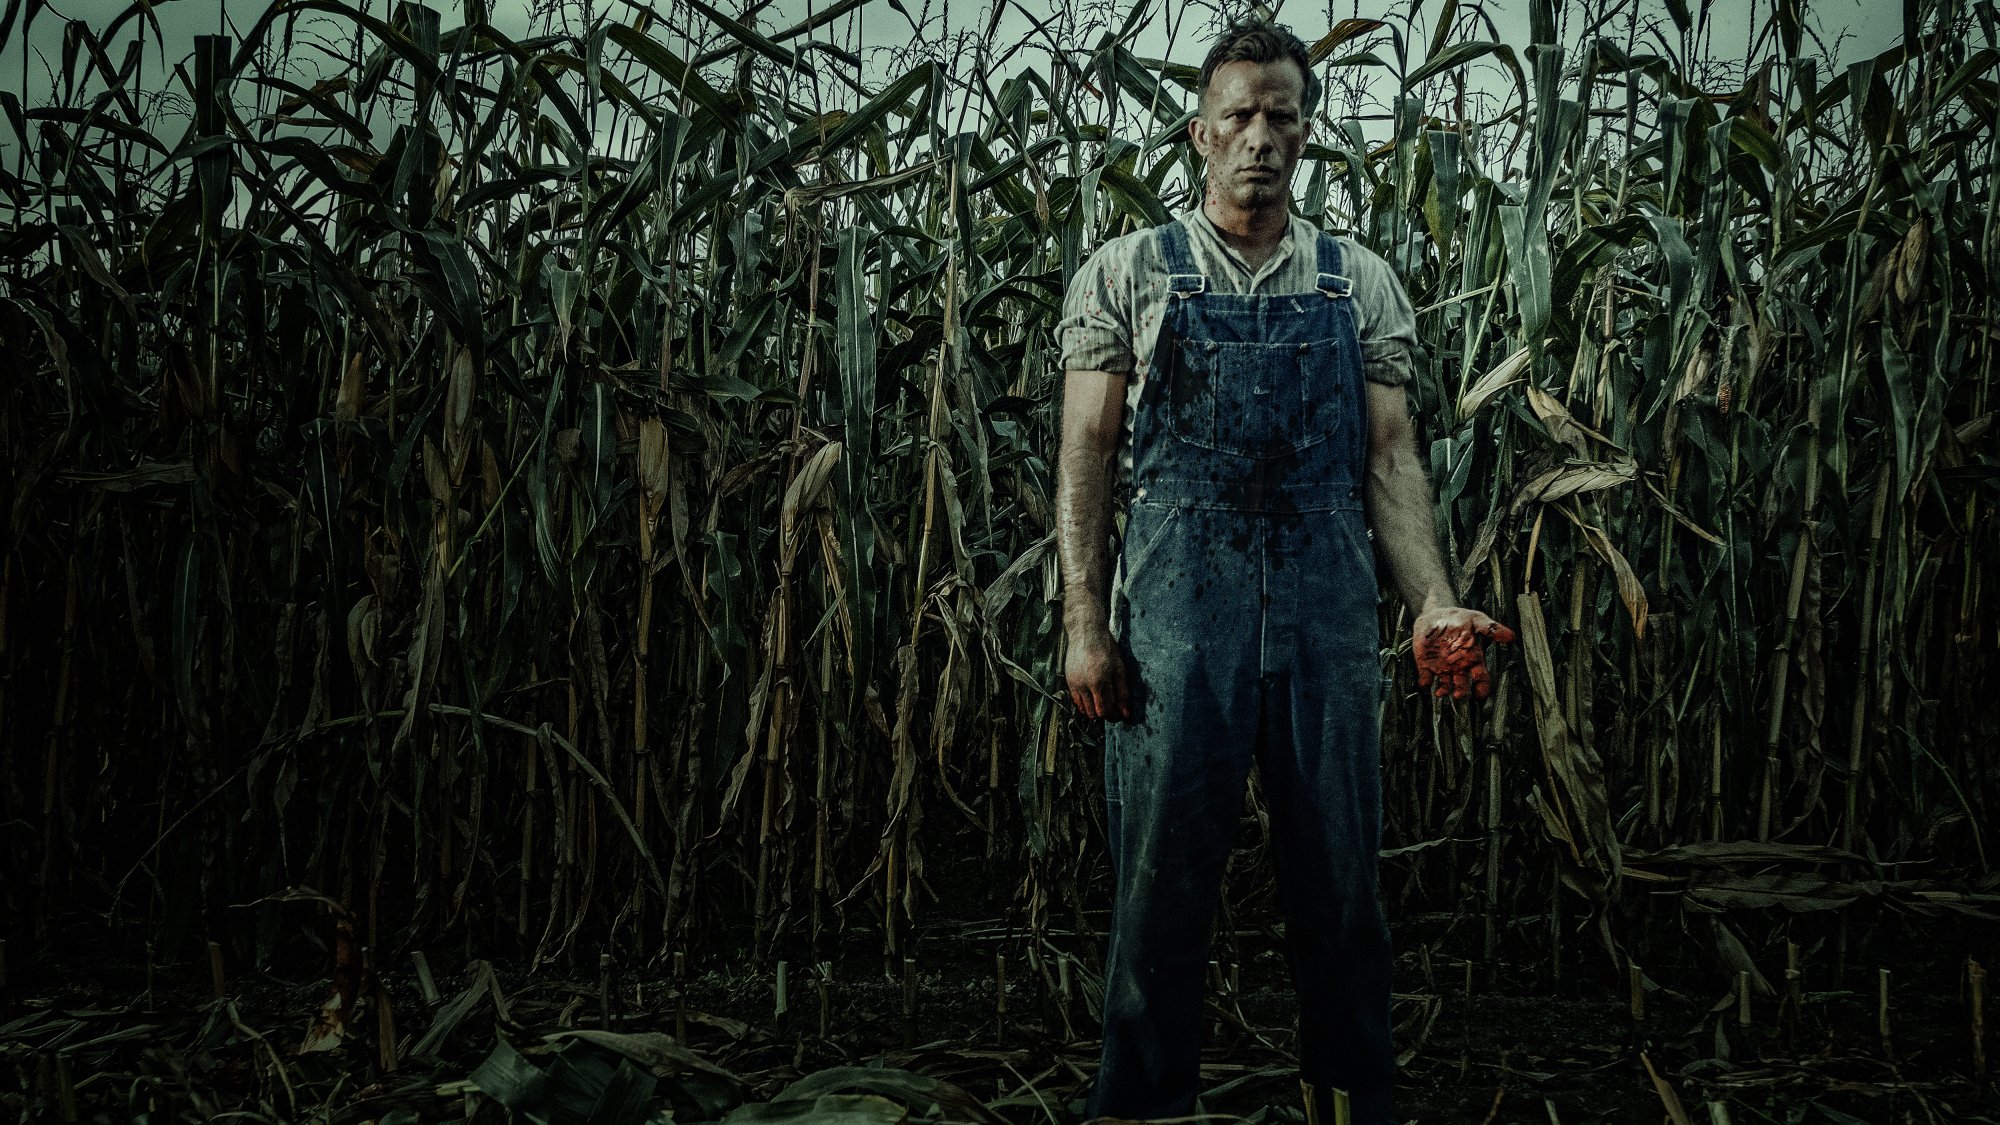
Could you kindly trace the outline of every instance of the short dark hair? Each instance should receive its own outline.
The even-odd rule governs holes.
[[[1299,67],[1304,81],[1301,110],[1308,118],[1317,105],[1321,90],[1321,84],[1314,70],[1305,44],[1287,27],[1267,20],[1254,18],[1232,21],[1208,52],[1200,72],[1197,97],[1204,103],[1214,72],[1224,64],[1240,61],[1266,63],[1288,58]]]

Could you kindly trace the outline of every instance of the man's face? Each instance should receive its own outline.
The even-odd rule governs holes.
[[[1200,114],[1189,124],[1190,138],[1206,161],[1209,197],[1217,202],[1255,210],[1287,200],[1289,184],[1310,129],[1302,111],[1304,78],[1298,66],[1288,58],[1270,62],[1232,61],[1215,69]]]

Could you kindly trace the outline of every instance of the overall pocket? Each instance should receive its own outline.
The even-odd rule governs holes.
[[[1292,456],[1337,434],[1353,408],[1336,373],[1342,361],[1339,339],[1330,337],[1302,342],[1260,343],[1205,340],[1181,341],[1176,347],[1169,387],[1171,425],[1175,436],[1194,445],[1237,456],[1264,459]]]
[[[1160,544],[1170,527],[1179,521],[1182,508],[1134,503],[1128,514],[1126,530],[1120,558],[1120,587],[1129,586],[1135,575],[1143,574],[1147,560]]]

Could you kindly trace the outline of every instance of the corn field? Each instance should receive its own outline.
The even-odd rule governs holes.
[[[967,919],[998,918],[1023,943],[1088,950],[1105,888],[1097,738],[1061,695],[1061,617],[1051,510],[1061,380],[1054,331],[1066,280],[1097,244],[1191,205],[1201,172],[1184,130],[1215,11],[1167,4],[1035,14],[1026,40],[995,35],[1011,5],[949,11],[834,0],[787,21],[697,0],[559,8],[510,38],[486,5],[278,0],[169,58],[151,5],[61,27],[48,89],[0,92],[8,128],[0,312],[12,375],[0,400],[8,538],[0,581],[0,898],[17,951],[90,924],[170,962],[216,939],[243,962],[266,963],[298,920],[275,895],[304,886],[342,905],[371,949],[458,948],[525,966],[703,956],[828,958],[845,943],[899,958]],[[1302,214],[1385,255],[1421,312],[1414,404],[1438,497],[1438,526],[1468,599],[1518,629],[1487,702],[1434,702],[1415,688],[1406,609],[1382,606],[1390,911],[1451,928],[1474,960],[1610,979],[1692,944],[1688,979],[1778,989],[1788,941],[1845,966],[1880,917],[1996,915],[1990,810],[2000,798],[1996,442],[2000,15],[1988,0],[1904,0],[1900,45],[1836,67],[1808,0],[1755,2],[1748,44],[1716,43],[1706,3],[1534,2],[1529,42],[1505,42],[1481,6],[1447,0],[1373,12],[1285,11],[1329,85],[1293,194]],[[1269,874],[1255,847],[1238,852],[1224,912],[1244,925],[1270,914]],[[64,17],[11,0],[0,41]],[[1254,786],[1243,843],[1262,841]]]

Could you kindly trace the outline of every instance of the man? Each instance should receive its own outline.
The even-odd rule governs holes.
[[[1206,56],[1190,139],[1206,163],[1206,202],[1167,225],[1106,243],[1074,278],[1061,329],[1066,377],[1058,499],[1069,691],[1086,717],[1108,719],[1104,777],[1115,888],[1103,1003],[1103,1053],[1089,1108],[1093,1116],[1141,1119],[1189,1115],[1198,1089],[1204,978],[1218,895],[1253,760],[1268,800],[1291,970],[1301,1006],[1299,1055],[1305,1082],[1346,1092],[1358,1125],[1391,1122],[1390,947],[1377,881],[1380,828],[1378,595],[1373,550],[1379,548],[1409,606],[1421,680],[1442,694],[1486,694],[1481,643],[1513,635],[1486,615],[1460,607],[1435,536],[1432,494],[1405,404],[1415,319],[1401,286],[1381,258],[1290,215],[1290,183],[1319,91],[1303,43],[1280,26],[1234,23]],[[1122,476],[1130,492],[1115,590],[1109,557],[1113,484]]]

